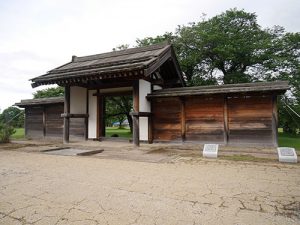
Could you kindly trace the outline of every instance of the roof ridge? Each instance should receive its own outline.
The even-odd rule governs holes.
[[[165,48],[166,47],[170,46],[170,44],[168,44],[165,42],[163,42],[163,43],[151,45],[150,46],[138,47],[131,48],[122,50],[114,51],[98,54],[91,55],[85,56],[76,57],[74,58],[74,62],[81,62],[99,59],[114,57],[118,56],[127,55],[131,54],[144,52],[147,51],[151,51]]]

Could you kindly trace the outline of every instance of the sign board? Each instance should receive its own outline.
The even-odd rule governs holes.
[[[279,162],[296,163],[297,163],[297,156],[296,152],[294,148],[284,147],[278,147],[277,150],[278,152]]]
[[[203,150],[203,157],[210,158],[217,158],[218,153],[218,149],[219,145],[217,144],[205,144]]]

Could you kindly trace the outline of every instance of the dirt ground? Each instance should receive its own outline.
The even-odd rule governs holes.
[[[97,157],[61,156],[29,151],[24,146],[24,151],[0,150],[0,224],[6,225],[15,224],[81,224],[85,225],[94,224],[146,225],[154,224],[161,225],[235,224],[239,225],[246,224],[300,224],[300,166],[270,162],[265,163],[249,162],[238,162],[222,160],[206,160],[200,158],[196,160],[188,160],[188,157],[174,158],[157,162],[140,162],[132,160],[120,160]],[[158,152],[156,157],[162,157]]]

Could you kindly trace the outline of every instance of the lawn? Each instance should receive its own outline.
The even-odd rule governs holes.
[[[17,131],[11,136],[11,139],[21,139],[25,138],[24,129],[25,128],[18,128],[14,129]]]
[[[285,133],[280,133],[279,131],[278,138],[279,146],[284,147],[291,147],[295,148],[299,153],[300,151],[300,135],[293,135]]]
[[[127,138],[131,138],[132,136],[131,132],[130,134],[130,129],[128,128],[124,128],[120,129],[117,127],[106,127],[106,137],[110,137],[114,134],[117,134],[119,138],[120,137]]]

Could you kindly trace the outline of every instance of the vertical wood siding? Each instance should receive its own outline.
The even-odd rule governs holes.
[[[63,125],[63,118],[61,117],[61,113],[62,115],[64,109],[64,105],[62,104],[59,104],[55,105],[51,105],[45,106],[46,118],[46,137],[62,137]]]
[[[220,143],[251,143],[271,145],[274,144],[272,133],[272,96],[254,95],[225,97],[224,95],[212,95],[210,96],[199,96],[177,97],[156,98],[152,100],[152,110],[153,116],[152,120],[153,136],[154,141],[197,141],[203,143],[210,143],[208,142]],[[225,122],[224,116],[228,117]],[[227,127],[227,135],[225,127]]]
[[[181,140],[181,106],[179,98],[160,98],[154,100],[152,105],[153,125],[153,136],[154,140],[163,141],[177,140]]]
[[[26,126],[26,130],[25,132],[28,138],[38,138],[43,137],[43,128],[44,130],[43,121],[43,107],[37,106],[33,107],[27,107],[26,110],[25,120]]]
[[[224,142],[224,119],[223,108],[224,100],[223,96],[206,97],[204,96],[194,96],[185,98],[185,102],[186,130],[186,141],[195,141],[206,142],[210,141],[219,142]]]
[[[229,142],[232,143],[252,143],[271,144],[273,143],[272,134],[272,96],[241,96],[239,97],[234,97],[228,98],[228,104],[229,126]]]

